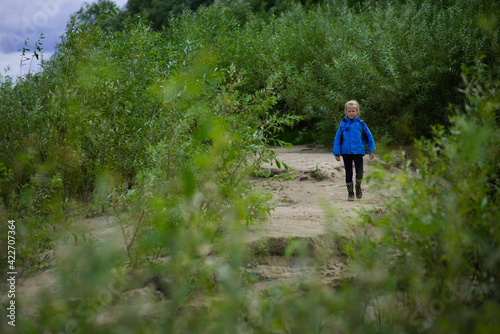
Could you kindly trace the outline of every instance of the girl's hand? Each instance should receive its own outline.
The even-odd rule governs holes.
[[[369,154],[369,158],[371,161],[374,157],[374,154],[372,153],[373,154]]]
[[[340,161],[340,156],[335,156],[335,159],[338,161]]]

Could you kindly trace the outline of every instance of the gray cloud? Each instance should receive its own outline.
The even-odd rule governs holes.
[[[0,47],[2,52],[15,52],[22,47],[26,38],[31,40],[36,39],[43,33],[47,37],[49,44],[45,46],[52,52],[54,47],[60,36],[64,33],[67,21],[71,15],[81,8],[86,1],[84,0],[3,0],[0,6]],[[126,0],[119,0],[114,2],[121,6],[126,5]]]
[[[65,31],[66,25],[71,15],[81,8],[85,2],[92,3],[93,0],[2,0],[0,4],[0,66],[4,65],[0,70],[2,72],[6,64],[12,67],[17,66],[11,63],[12,59],[19,55],[25,43],[26,39],[31,50],[33,50],[34,45],[42,33],[45,37],[42,48],[45,54],[53,54],[56,45]],[[114,0],[121,8],[126,4],[127,0]]]
[[[0,45],[1,51],[5,53],[16,52],[23,47],[24,43],[27,38],[34,43],[42,32],[47,38],[45,48],[49,51],[53,51],[58,38],[64,33],[66,23],[72,13],[78,10],[84,1],[80,0],[24,0],[18,1],[12,0],[2,1],[0,8]]]
[[[33,58],[31,52],[28,56],[28,60],[24,61],[24,65],[21,67],[20,60],[21,62],[21,54],[16,52],[17,53],[0,53],[0,75],[2,76],[9,75],[13,77],[21,76],[30,72],[35,72],[40,69],[40,65],[41,59],[49,59],[53,53],[49,52],[44,52],[38,61],[34,56]],[[7,68],[10,68],[10,70],[6,71]]]

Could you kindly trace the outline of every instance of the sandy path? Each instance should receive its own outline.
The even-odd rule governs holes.
[[[347,190],[345,184],[345,173],[342,161],[337,162],[331,151],[321,147],[295,146],[291,148],[278,148],[274,149],[278,159],[291,167],[295,175],[294,180],[277,180],[273,179],[256,181],[266,189],[271,191],[276,208],[271,214],[270,220],[258,234],[261,235],[275,237],[302,237],[313,236],[324,233],[326,227],[333,223],[348,223],[357,216],[357,211],[364,206],[379,207],[382,203],[370,189],[370,184],[363,183],[363,199],[352,202],[347,202]],[[364,162],[364,168],[365,176],[372,170],[374,165],[381,161],[377,158],[370,161],[366,155]],[[275,165],[263,164],[263,169],[270,169],[274,173],[285,172],[285,168],[279,169]],[[336,211],[336,217],[325,217],[324,205]],[[313,176],[317,170],[326,175],[325,179],[320,181]]]

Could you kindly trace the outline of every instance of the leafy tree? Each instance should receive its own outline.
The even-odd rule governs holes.
[[[103,28],[112,31],[122,30],[125,27],[123,22],[127,15],[127,13],[121,11],[118,7],[113,1],[109,0],[99,0],[90,4],[86,2],[77,13],[78,19],[82,22],[87,22],[95,24],[99,24]]]
[[[180,1],[170,0],[150,0],[146,1],[138,0],[128,0],[127,2],[126,9],[131,16],[135,16],[143,14],[147,14],[147,19],[151,22],[153,27],[158,30],[164,27],[168,27],[170,18],[172,16],[177,16],[187,9],[192,10],[196,10],[199,6],[212,4],[214,0],[184,0]]]
[[[181,15],[184,10],[196,11],[201,6],[208,6],[215,3],[220,4],[231,9],[235,15],[237,15],[242,22],[249,20],[252,16],[256,14],[261,17],[265,17],[271,14],[280,14],[300,4],[308,7],[321,1],[315,0],[240,0],[236,1],[224,0],[192,0],[172,1],[174,0],[152,1],[128,0],[126,8],[128,12],[133,18],[144,13],[155,29],[160,29],[163,27],[168,27],[171,17],[175,17]]]

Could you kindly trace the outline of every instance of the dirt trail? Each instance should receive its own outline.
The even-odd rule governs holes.
[[[336,161],[331,151],[323,147],[295,146],[291,148],[278,148],[274,149],[278,159],[290,166],[295,174],[294,178],[290,180],[270,180],[260,181],[263,187],[271,191],[276,207],[272,212],[269,223],[265,225],[258,235],[273,237],[313,237],[324,233],[330,223],[321,207],[321,202],[329,207],[337,209],[337,215],[334,222],[345,224],[357,216],[357,212],[362,206],[377,207],[382,205],[382,201],[370,189],[370,184],[363,183],[363,199],[351,202],[347,202],[347,190],[345,184],[345,173],[342,161]],[[370,160],[365,156],[364,163],[365,175],[371,171],[374,165],[381,161],[377,158]],[[272,175],[287,172],[284,168],[278,169],[276,165],[264,164],[262,169],[271,170]],[[316,176],[318,173],[326,178],[321,180]]]

